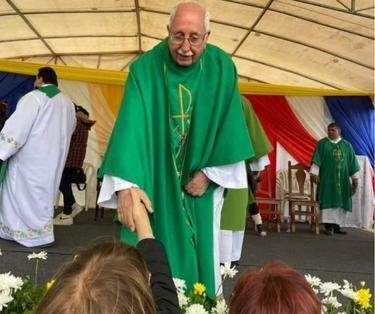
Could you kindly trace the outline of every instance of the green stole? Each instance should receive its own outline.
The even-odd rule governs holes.
[[[311,162],[319,166],[319,174],[320,180],[317,189],[317,199],[320,203],[320,208],[323,210],[329,208],[342,208],[346,211],[352,212],[352,206],[350,177],[358,171],[360,170],[360,167],[351,144],[342,138],[337,144],[332,142],[327,137],[318,142]]]
[[[6,176],[8,164],[8,159],[3,161],[0,164],[0,189],[1,187],[3,182]]]
[[[50,98],[52,98],[57,95],[57,94],[61,92],[55,85],[51,84],[47,84],[40,87],[38,87],[38,90],[42,92],[48,96]]]
[[[208,297],[215,297],[213,254],[213,192],[217,186],[212,182],[202,197],[192,197],[184,192],[184,187],[195,172],[205,167],[232,164],[251,157],[249,139],[242,113],[235,67],[229,57],[217,47],[208,45],[196,63],[189,67],[180,67],[174,64],[170,56],[166,39],[149,51],[145,53],[131,65],[121,107],[98,176],[109,175],[119,177],[135,183],[145,190],[151,201],[154,211],[150,218],[155,237],[162,242],[166,250],[173,276],[185,280],[189,289],[198,280],[206,285]],[[122,241],[132,244],[136,243],[136,236],[123,226],[120,237]]]
[[[44,93],[50,98],[51,98],[60,93],[60,91],[56,86],[52,84],[53,85],[45,85],[41,87],[40,87],[37,89]],[[0,188],[6,176],[8,164],[8,159],[0,163]]]

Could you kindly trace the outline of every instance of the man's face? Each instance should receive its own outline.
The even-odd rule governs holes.
[[[185,5],[180,5],[170,26],[168,26],[169,38],[169,49],[172,57],[176,64],[183,66],[191,66],[199,58],[200,54],[204,51],[207,40],[209,34],[205,32],[204,21],[204,12],[196,5],[187,4]]]
[[[338,128],[336,127],[328,127],[327,134],[329,138],[329,139],[333,140],[337,140],[339,138],[340,134],[340,132]]]
[[[34,83],[34,88],[41,87],[43,85],[43,81],[42,77],[40,77],[36,76]]]

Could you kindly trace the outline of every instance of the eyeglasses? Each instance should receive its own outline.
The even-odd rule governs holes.
[[[173,44],[177,44],[179,45],[183,44],[185,40],[188,40],[191,46],[198,46],[202,44],[204,40],[206,33],[199,35],[198,34],[192,35],[188,37],[185,37],[184,34],[180,33],[175,33],[177,34],[170,34],[170,39]]]

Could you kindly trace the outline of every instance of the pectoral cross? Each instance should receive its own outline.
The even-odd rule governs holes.
[[[341,161],[343,158],[342,159],[343,155],[343,154],[341,150],[337,149],[336,148],[333,152],[333,156],[336,161]]]

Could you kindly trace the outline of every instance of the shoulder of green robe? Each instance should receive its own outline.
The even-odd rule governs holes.
[[[165,49],[168,49],[166,40],[163,40],[158,44],[151,49],[136,58],[131,64],[129,68],[130,72],[135,71],[140,68],[142,68],[146,65],[149,66],[150,64],[154,64],[158,65],[162,61],[162,57],[165,52]]]
[[[341,140],[343,144],[344,144],[352,148],[352,144],[348,141],[342,138]]]
[[[327,142],[329,142],[329,141],[328,137],[326,137],[321,139],[317,142],[317,146],[323,144]]]
[[[211,44],[207,44],[206,48],[205,49],[205,54],[209,57],[214,57],[212,58],[222,61],[220,62],[228,65],[233,66],[234,64],[230,56],[223,50],[217,46]]]

